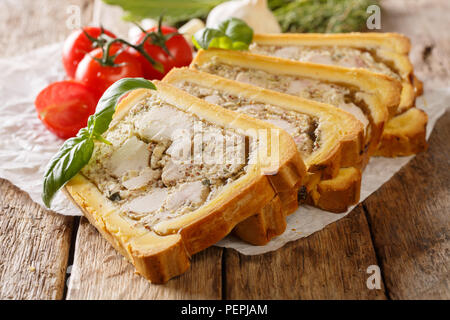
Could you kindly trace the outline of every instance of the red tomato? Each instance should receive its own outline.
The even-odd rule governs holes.
[[[153,68],[151,64],[147,59],[134,49],[130,48],[130,52],[140,59],[143,69],[145,78],[150,80],[157,79],[159,80],[174,67],[181,67],[189,65],[192,60],[192,49],[188,43],[182,35],[175,35],[165,42],[167,48],[171,55],[167,54],[162,47],[152,43],[150,38],[144,43],[144,49],[148,54],[151,57],[162,64],[164,68],[164,73],[161,73]],[[177,32],[177,29],[171,27],[161,26],[162,35],[166,35],[172,33]],[[145,38],[145,33],[142,33],[133,44],[138,44]],[[155,27],[148,30],[147,32],[158,32],[158,28]]]
[[[63,50],[63,64],[67,74],[70,78],[74,78],[78,63],[84,58],[84,56],[95,48],[93,44],[84,33],[83,30],[87,33],[94,38],[98,38],[101,33],[101,28],[97,27],[91,27],[89,26],[75,31],[71,33],[64,43]],[[117,38],[114,34],[107,30],[103,30],[105,34],[113,38]]]
[[[120,52],[115,58],[114,61],[115,66],[103,66],[97,61],[92,58],[93,57],[101,59],[103,55],[101,48],[97,48],[84,57],[79,64],[75,75],[75,79],[87,85],[95,95],[99,98],[108,87],[118,80],[127,77],[143,77],[142,67],[138,59],[129,52],[125,50]],[[123,48],[118,45],[113,45],[110,50],[109,54],[113,55]]]
[[[40,92],[35,101],[35,105],[39,118],[50,131],[59,137],[65,139],[75,136],[81,128],[85,127],[89,116],[95,112],[97,100],[88,88],[83,84],[73,81],[62,81],[51,84]]]

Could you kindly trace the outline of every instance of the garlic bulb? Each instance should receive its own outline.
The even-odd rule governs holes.
[[[233,17],[238,18],[243,20],[253,29],[254,33],[280,33],[281,29],[275,17],[268,7],[267,4],[267,0],[233,0],[235,1],[230,1],[217,5],[209,14],[207,20],[207,27],[215,28],[223,21]]]

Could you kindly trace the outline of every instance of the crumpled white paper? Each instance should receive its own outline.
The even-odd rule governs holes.
[[[43,174],[47,163],[63,142],[52,134],[45,128],[37,117],[34,105],[34,100],[39,91],[53,81],[62,80],[64,76],[61,60],[61,52],[62,44],[58,43],[46,46],[23,55],[7,59],[0,59],[0,97],[4,98],[0,106],[1,117],[0,126],[0,177],[8,180],[29,194],[32,200],[42,205],[41,195]],[[233,248],[246,255],[254,255],[264,253],[278,249],[288,242],[307,236],[322,229],[327,225],[342,218],[352,210],[342,214],[329,213],[309,206],[301,206],[296,212],[288,217],[288,225],[285,232],[265,246],[251,246],[234,237],[230,236],[217,243],[218,246]],[[360,201],[362,201],[389,179],[402,167],[414,157],[391,158],[372,158],[363,175]],[[437,90],[425,90],[425,95],[417,100],[417,107],[427,111],[429,118],[427,138],[431,133],[436,121],[445,111],[450,99],[450,87]],[[55,198],[52,204],[52,210],[58,213],[66,215],[81,215],[80,211],[60,193]]]

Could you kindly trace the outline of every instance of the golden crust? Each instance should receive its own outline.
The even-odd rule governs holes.
[[[390,115],[391,117],[408,109],[414,106],[416,94],[414,88],[412,79],[413,71],[413,67],[411,63],[407,54],[403,54],[395,52],[384,50],[377,50],[376,53],[379,59],[385,61],[389,64],[393,65],[396,71],[401,78],[401,83],[402,87],[400,99],[397,109],[391,108],[390,111]]]
[[[358,88],[369,109],[369,118],[371,125],[371,135],[365,136],[366,144],[363,165],[368,162],[368,158],[372,155],[379,143],[384,124],[387,120],[389,116],[388,107],[396,106],[400,103],[401,84],[397,81],[384,75],[373,73],[363,69],[353,69],[294,61],[272,57],[241,52],[222,50],[200,50],[196,57],[192,63],[190,68],[201,69],[202,65],[213,62],[224,63],[238,66],[246,68],[253,68],[276,74],[282,74],[300,76],[344,85],[353,88]]]
[[[397,113],[392,115],[393,117],[397,114],[401,113],[406,110],[415,106],[416,92],[416,91],[413,84],[409,82],[405,81],[402,81],[402,87],[401,100],[398,109]]]
[[[414,154],[423,151],[427,148],[425,137],[427,118],[425,113],[416,109],[406,110],[414,106],[416,96],[421,95],[423,91],[423,83],[413,75],[413,69],[407,55],[409,48],[409,40],[403,36],[388,34],[373,34],[379,40],[373,44],[372,34],[328,35],[290,35],[255,35],[255,42],[280,45],[292,44],[292,39],[300,40],[298,44],[309,45],[331,45],[358,46],[367,49],[368,43],[372,42],[372,46],[377,47],[379,57],[392,62],[403,79],[401,95],[398,111],[392,108],[390,110],[390,117],[394,116],[387,124],[385,133],[383,135],[383,126],[372,124],[371,129],[376,140],[381,140],[380,150],[376,151],[375,146],[371,146],[372,150],[367,152],[390,157]],[[310,175],[306,202],[328,211],[337,212],[345,212],[349,206],[358,202],[361,183],[361,172],[355,168],[342,169],[339,177],[322,182],[317,175]],[[394,44],[395,49],[385,44]],[[395,116],[396,112],[402,114]],[[253,230],[252,234],[258,234]]]
[[[362,176],[360,168],[341,168],[338,176],[334,179],[318,181],[317,183],[312,183],[309,185],[308,196],[305,202],[327,211],[338,213],[345,212],[350,205],[356,204],[359,200]]]
[[[427,114],[422,110],[415,108],[411,108],[405,112],[389,120],[382,135],[382,141],[375,155],[387,157],[406,156],[425,151],[427,149],[426,134],[426,127],[428,120]]]
[[[402,79],[402,89],[401,98],[399,102],[398,109],[403,110],[410,108],[414,105],[415,95],[411,93],[412,82],[410,77],[413,71],[412,66],[408,58],[408,54],[411,46],[410,41],[406,36],[395,33],[355,33],[333,34],[290,34],[256,34],[253,39],[254,43],[265,45],[295,45],[320,47],[321,46],[346,47],[368,50],[375,54],[378,60],[385,61],[396,70]],[[394,116],[397,112],[397,105],[389,108],[391,116]]]
[[[67,183],[64,189],[65,193],[72,202],[81,209],[84,215],[96,228],[109,243],[135,266],[137,272],[149,280],[154,283],[164,283],[174,276],[184,273],[190,267],[189,254],[184,247],[179,234],[167,236],[160,236],[150,231],[140,228],[134,227],[127,221],[112,207],[110,203],[104,200],[102,195],[93,183],[81,175],[77,175]],[[152,242],[154,246],[141,246],[142,242]]]
[[[301,202],[309,204],[324,210],[336,213],[341,213],[347,211],[350,206],[359,202],[362,175],[360,169],[354,168],[341,168],[337,177],[327,180],[320,180],[319,174],[308,174],[309,179],[306,185],[306,198]],[[233,233],[241,239],[253,245],[265,245],[273,238],[282,234],[286,227],[286,216],[296,211],[297,207],[298,197],[297,192],[284,196],[285,200],[289,202],[289,197],[293,204],[290,211],[283,210],[279,211],[273,210],[273,206],[278,204],[278,198],[258,213],[241,222],[234,228]]]
[[[241,222],[233,229],[233,233],[241,239],[253,245],[263,245],[269,242],[272,238],[280,235],[285,231],[286,225],[286,216],[295,212],[298,208],[298,194],[297,190],[292,190],[291,192],[279,193],[277,197],[272,200],[272,202],[265,206],[262,210]],[[279,206],[282,210],[276,210]]]
[[[423,84],[421,80],[419,80],[413,73],[412,78],[413,79],[412,82],[414,87],[415,93],[416,91],[416,96],[421,96],[423,93]]]
[[[340,171],[342,150],[345,149],[345,162],[349,165],[360,165],[363,143],[363,128],[359,121],[349,114],[332,106],[268,90],[248,84],[238,82],[195,70],[182,68],[173,70],[167,74],[163,81],[172,84],[182,83],[186,81],[201,86],[222,90],[234,95],[260,102],[275,105],[290,110],[301,112],[318,118],[322,132],[332,135],[321,137],[322,148],[325,152],[325,161],[316,155],[305,159],[304,160],[309,172],[318,174],[321,178],[326,180],[335,177]],[[272,238],[282,233],[285,225],[285,215],[290,214],[298,208],[298,201],[297,188],[289,192],[278,192],[283,208],[283,214],[276,212],[265,206],[261,211],[240,223],[235,227],[234,232],[240,238],[252,244],[259,245],[265,244]],[[345,201],[332,211],[339,210],[343,206],[348,205]],[[333,139],[332,144],[326,142],[331,138]],[[327,165],[332,168],[332,171],[326,168]],[[327,171],[334,172],[331,176]]]
[[[332,34],[312,33],[296,34],[292,33],[278,34],[255,34],[253,38],[253,42],[264,44],[274,44],[283,45],[295,43],[296,44],[310,46],[318,46],[324,43],[331,46],[347,46],[364,49],[378,47],[402,54],[408,54],[411,46],[410,41],[406,36],[396,33],[355,33],[340,33]]]
[[[294,61],[280,58],[238,51],[215,49],[200,50],[191,64],[194,69],[198,65],[210,62],[214,59],[219,62],[222,62],[246,68],[254,68],[264,70],[272,73],[307,77],[313,79],[342,84],[349,87],[354,87],[364,92],[372,94],[376,93],[380,99],[380,106],[368,106],[373,108],[372,112],[375,121],[385,121],[387,112],[386,108],[398,106],[400,99],[401,84],[397,81],[387,76],[370,72],[364,69],[345,68],[337,66],[324,65],[305,62]]]
[[[281,234],[286,230],[286,212],[280,209],[282,205],[279,198],[275,197],[272,201],[261,210],[259,214],[253,215],[241,222],[233,229],[233,233],[241,239],[253,245],[264,245],[269,242],[272,238]]]
[[[261,210],[277,196],[276,191],[290,190],[300,184],[305,172],[305,167],[298,154],[294,143],[288,134],[280,133],[280,166],[272,169],[280,169],[273,176],[264,175],[264,159],[257,163],[249,166],[246,174],[225,187],[222,193],[197,210],[174,219],[161,222],[152,227],[152,231],[135,225],[122,215],[114,204],[101,194],[94,184],[80,174],[67,183],[65,188],[69,196],[83,211],[86,216],[110,243],[134,264],[138,272],[152,282],[162,283],[173,277],[182,273],[189,267],[189,256],[213,244],[228,234],[236,224],[246,219],[253,213]],[[152,94],[157,94],[162,99],[178,108],[224,127],[241,130],[249,128],[258,129],[269,129],[273,127],[261,122],[226,110],[193,97],[169,85],[155,81],[158,91],[137,90],[128,95],[120,104],[111,126],[122,118],[136,102]]]
[[[359,48],[370,51],[375,54],[377,60],[384,61],[390,66],[394,68],[397,73],[401,78],[401,91],[400,100],[397,108],[389,108],[389,112],[390,118],[395,117],[411,108],[415,107],[415,99],[423,93],[423,87],[422,83],[413,73],[413,67],[409,59],[408,54],[410,50],[410,42],[408,38],[402,35],[393,33],[350,33],[348,34],[287,34],[277,35],[263,34],[254,36],[254,43],[269,45],[292,45],[321,46],[335,46]],[[425,116],[419,116],[415,110],[416,119],[416,128],[408,127],[413,131],[406,135],[400,129],[398,135],[392,126],[399,121],[394,120],[389,126],[390,127],[389,133],[384,134],[381,143],[379,151],[372,150],[378,155],[391,156],[398,156],[416,153],[426,149],[426,143],[424,137],[423,120]],[[380,135],[380,127],[373,128],[375,133]],[[421,128],[422,132],[418,132],[417,128]]]
[[[286,227],[286,216],[292,214],[297,210],[299,205],[298,200],[298,187],[288,192],[279,192],[277,198],[262,209],[250,217],[237,224],[233,231],[236,236],[249,243],[255,245],[262,245],[270,241],[270,239],[283,233]],[[281,209],[280,211],[274,210],[274,205],[278,206],[278,202]]]
[[[247,133],[257,138],[253,129],[278,129],[278,127],[257,119],[225,109],[197,98],[169,84],[158,81],[153,81],[157,88],[158,95],[164,100],[180,109],[189,113],[193,113],[201,119],[214,123],[225,128],[243,130],[251,129]],[[260,160],[260,165],[254,170],[260,170],[268,176],[276,191],[285,191],[299,185],[305,174],[306,169],[305,165],[298,152],[295,144],[290,135],[282,130],[279,133],[280,148],[280,163],[277,168],[278,172],[275,174],[269,174],[274,171],[270,166],[270,160],[263,157]],[[155,91],[142,89],[138,89],[129,94],[117,107],[114,121],[119,120],[128,110],[144,93],[151,94]]]
[[[196,85],[222,90],[228,93],[255,101],[278,106],[287,110],[292,110],[318,118],[323,134],[321,141],[322,145],[319,151],[304,160],[309,172],[316,173],[323,179],[329,179],[336,177],[342,164],[340,157],[344,157],[344,164],[351,165],[360,165],[362,161],[363,145],[363,126],[352,115],[332,106],[265,89],[248,84],[238,82],[195,70],[182,68],[171,70],[162,81],[172,84],[182,83],[187,81]],[[234,233],[243,240],[255,245],[261,245],[266,243],[272,238],[283,233],[286,224],[285,216],[295,211],[298,207],[297,187],[289,192],[278,192],[284,214],[271,210],[270,205],[251,217],[238,224],[234,229]],[[346,205],[346,202],[338,206],[337,210]]]
[[[321,172],[324,178],[331,178],[337,175],[339,168],[344,165],[349,166],[359,165],[362,161],[364,127],[353,116],[346,112],[329,105],[281,93],[244,83],[239,82],[203,72],[193,69],[179,68],[171,70],[164,78],[163,82],[174,84],[181,83],[185,81],[199,85],[224,91],[234,95],[255,101],[271,104],[290,111],[295,111],[318,119],[321,127],[321,146],[308,157],[303,159],[309,172]],[[341,157],[345,157],[345,164],[341,163]],[[341,150],[345,147],[345,156]]]

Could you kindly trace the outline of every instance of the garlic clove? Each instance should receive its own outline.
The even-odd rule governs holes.
[[[189,21],[178,29],[178,32],[182,34],[187,41],[191,46],[193,45],[192,40],[192,36],[199,30],[203,29],[205,26],[204,22],[201,20],[196,18]]]
[[[208,27],[215,28],[223,21],[233,17],[238,18],[243,20],[253,29],[254,33],[281,33],[281,27],[273,14],[267,4],[267,0],[235,0],[222,3],[212,9],[208,16],[206,26]]]

